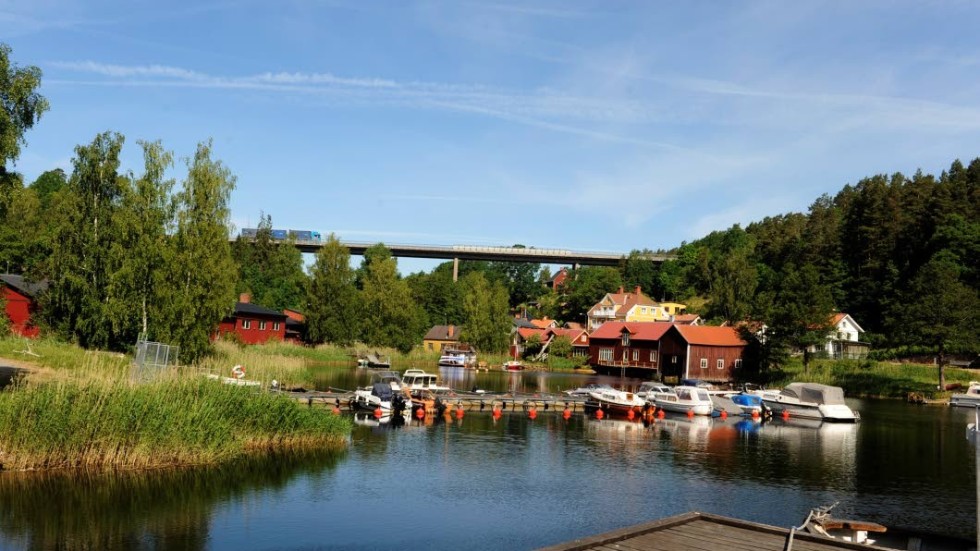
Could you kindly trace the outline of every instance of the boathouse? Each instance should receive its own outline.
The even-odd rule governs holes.
[[[590,366],[599,374],[637,377],[647,379],[659,378],[660,356],[660,339],[673,325],[667,322],[627,322],[607,321],[589,335]]]
[[[33,283],[26,281],[22,275],[8,274],[0,274],[0,279],[5,307],[5,314],[10,321],[12,334],[34,339],[39,335],[39,330],[32,319],[37,311],[37,298],[47,287],[47,282]]]
[[[287,315],[281,312],[250,303],[250,294],[243,292],[232,313],[219,324],[217,335],[234,334],[245,344],[258,344],[273,340],[283,341],[285,337]]]
[[[667,382],[677,383],[684,379],[696,379],[715,382],[727,382],[733,380],[735,372],[741,368],[743,355],[746,343],[740,336],[737,330],[731,327],[703,326],[673,324],[659,339],[659,350],[662,361],[661,378]]]

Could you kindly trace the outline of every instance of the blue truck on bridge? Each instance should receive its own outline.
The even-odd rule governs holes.
[[[319,232],[307,230],[295,230],[271,229],[271,235],[272,239],[282,241],[292,238],[296,241],[311,242],[321,242],[321,235]],[[243,228],[240,233],[241,237],[250,239],[254,239],[258,233],[258,229],[254,228]]]

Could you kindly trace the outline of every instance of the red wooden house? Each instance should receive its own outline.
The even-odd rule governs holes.
[[[661,377],[672,382],[679,382],[684,379],[696,379],[717,382],[727,382],[733,380],[735,371],[741,367],[743,354],[746,344],[741,338],[737,330],[731,327],[701,326],[674,324],[660,339],[660,353],[662,360]]]
[[[36,297],[47,288],[47,283],[31,283],[24,280],[23,276],[11,274],[0,274],[0,279],[5,306],[5,313],[11,324],[11,331],[17,335],[30,338],[38,337],[39,331],[32,319],[37,310]]]
[[[698,326],[664,322],[606,322],[590,335],[590,364],[597,373],[611,375],[665,380],[676,383],[684,379],[699,379],[707,381],[725,382],[733,380],[736,369],[741,367],[743,352],[746,344],[740,337],[738,331],[730,327]]]
[[[233,313],[219,324],[218,335],[234,333],[246,344],[258,344],[273,340],[283,341],[285,337],[287,315],[281,312],[250,303],[250,295],[242,294],[239,301],[235,305]]]
[[[572,355],[582,357],[589,355],[589,334],[584,329],[580,328],[551,328],[546,331],[543,337],[545,341],[549,342],[556,337],[562,336],[568,338],[572,345]]]

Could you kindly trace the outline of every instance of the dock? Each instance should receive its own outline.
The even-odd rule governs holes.
[[[866,551],[883,548],[824,537],[803,532],[795,532],[790,542],[790,529],[756,523],[700,512],[690,512],[684,514],[543,548],[538,551],[701,551],[717,549],[751,549],[755,551],[825,551],[845,549]]]
[[[462,409],[467,411],[500,409],[504,411],[536,409],[540,411],[568,409],[573,412],[585,411],[585,398],[568,396],[563,394],[517,393],[489,393],[457,392],[436,394],[449,409]],[[354,396],[353,391],[339,390],[291,392],[284,390],[282,393],[310,406],[319,405],[347,409]]]

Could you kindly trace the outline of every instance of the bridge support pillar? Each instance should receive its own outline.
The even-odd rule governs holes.
[[[459,258],[454,258],[453,261],[453,282],[457,282],[458,278]]]

